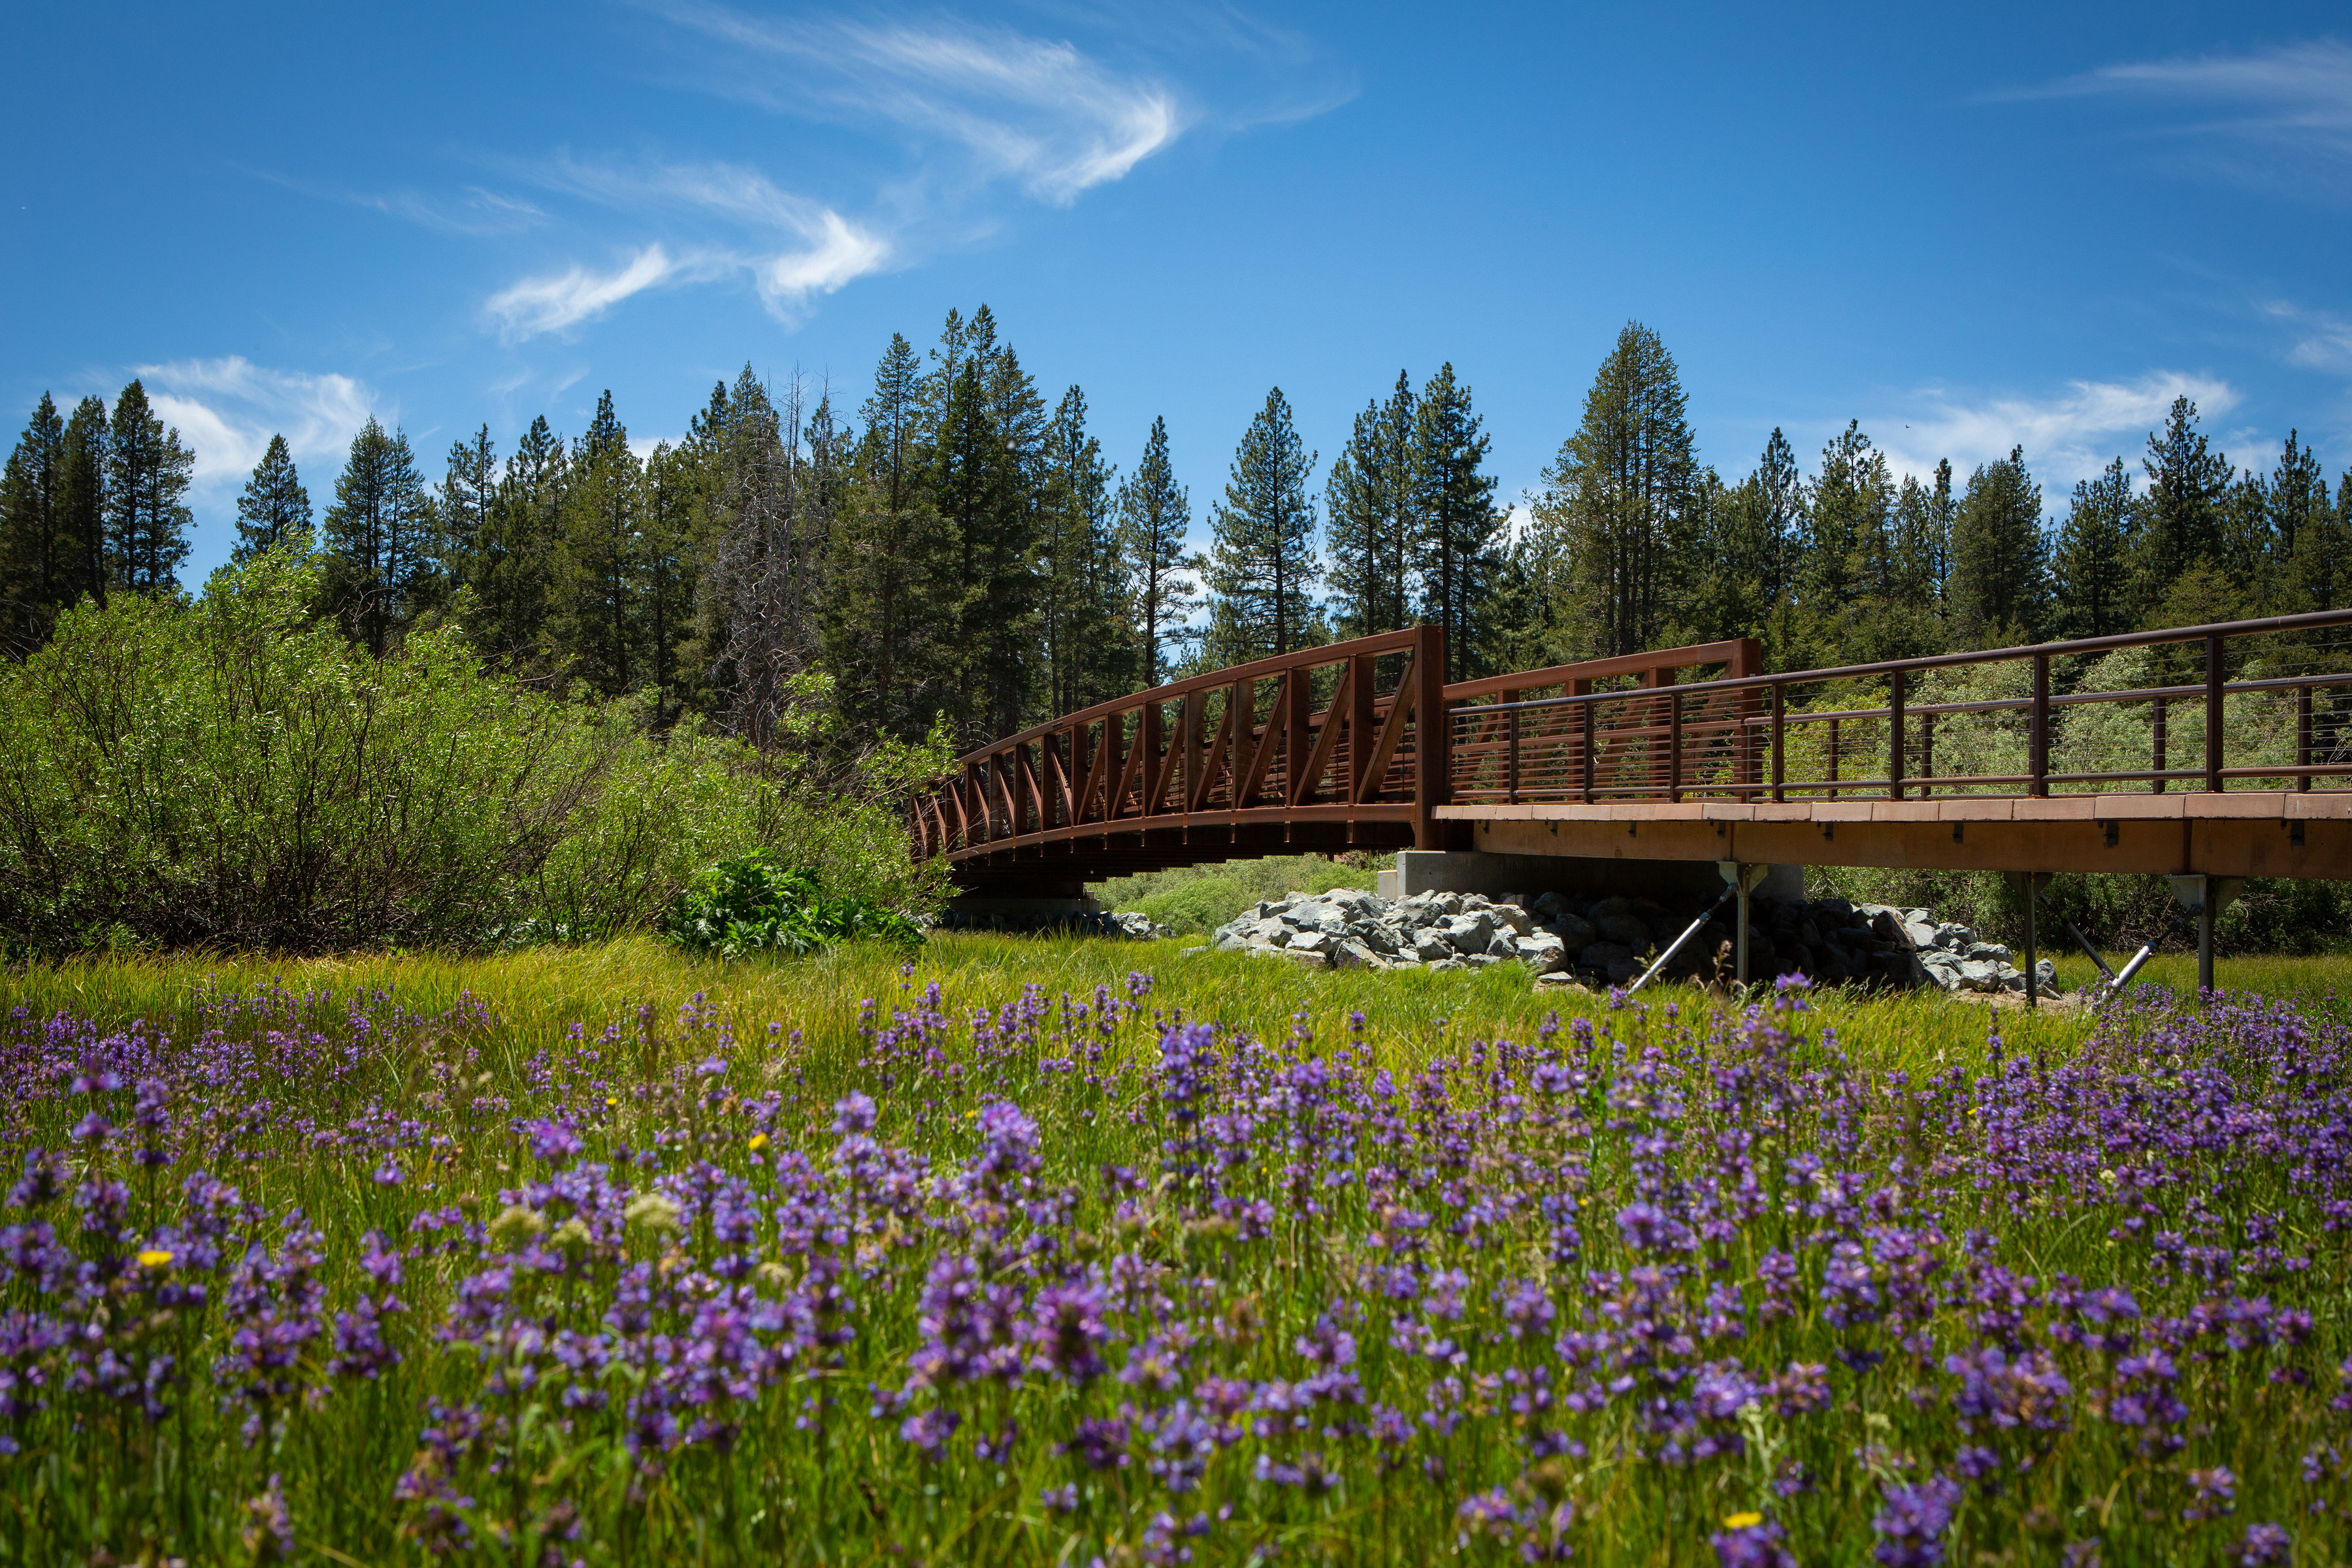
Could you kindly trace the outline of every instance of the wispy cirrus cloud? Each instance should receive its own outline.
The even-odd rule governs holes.
[[[1898,471],[1926,476],[1939,458],[1949,458],[1961,476],[1978,464],[1997,460],[2021,446],[2031,468],[2045,480],[2066,484],[2094,476],[2119,453],[2128,457],[2147,432],[2161,426],[2175,398],[2186,395],[2210,419],[2236,406],[2242,396],[2230,384],[2214,376],[2159,369],[2127,381],[2075,381],[2046,395],[1999,395],[1974,400],[1956,397],[1942,389],[1926,389],[1894,416],[1864,422]]]
[[[2352,44],[2323,38],[2251,51],[2118,63],[2060,79],[1990,94],[1996,100],[2097,99],[2133,101],[2200,110],[2151,129],[2177,143],[2180,160],[2264,185],[2294,184],[2316,174],[2333,191],[2352,188]]]
[[[746,274],[772,314],[789,323],[797,321],[813,295],[831,292],[887,263],[893,252],[889,240],[827,206],[781,190],[757,170],[724,163],[632,168],[577,163],[566,157],[549,166],[541,176],[550,185],[623,211],[715,218],[736,231],[737,239],[674,251],[661,242],[645,246],[617,268],[601,270],[576,264],[557,274],[524,279],[489,299],[486,308],[507,342],[562,331],[598,317],[633,295],[656,288]]]
[[[2263,317],[2284,327],[2289,338],[2284,355],[2290,363],[2312,369],[2335,372],[2352,371],[2352,321],[2332,311],[2303,306],[2285,300],[2273,299],[2261,301],[2256,307]]]
[[[1066,42],[944,19],[923,23],[856,21],[840,17],[762,18],[702,0],[673,0],[648,8],[719,47],[699,60],[698,86],[782,112],[891,128],[927,142],[943,142],[970,153],[985,177],[1013,181],[1032,197],[1066,206],[1088,188],[1123,177],[1139,162],[1172,143],[1184,129],[1185,115],[1176,90],[1151,75],[1116,69]]]
[[[283,434],[298,462],[331,462],[341,458],[352,436],[370,416],[394,417],[367,384],[349,375],[272,369],[235,355],[134,366],[160,416],[181,431],[195,454],[195,483],[200,492],[220,492],[240,484],[260,458],[272,434]],[[307,481],[315,500],[322,493],[319,475]]]

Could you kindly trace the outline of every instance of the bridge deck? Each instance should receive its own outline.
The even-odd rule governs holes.
[[[2056,872],[2118,872],[2352,879],[2352,792],[2261,792],[2021,797],[1963,796],[1924,800],[1832,800],[1747,804],[1731,801],[1493,804],[1440,806],[1436,816],[1469,829],[1470,847],[1496,852],[1639,860],[1736,860],[1749,863]]]

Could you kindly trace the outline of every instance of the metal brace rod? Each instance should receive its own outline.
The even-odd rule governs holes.
[[[1629,997],[1636,993],[1664,967],[1701,928],[1705,926],[1738,892],[1736,886],[1727,889],[1711,906],[1681,932],[1651,966],[1628,987],[1626,994]]]

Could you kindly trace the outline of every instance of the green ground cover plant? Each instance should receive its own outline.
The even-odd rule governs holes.
[[[873,942],[720,963],[649,937],[518,952],[287,961],[114,957],[7,970],[0,1128],[13,1173],[0,1271],[0,1561],[709,1562],[1711,1562],[2331,1563],[2342,1554],[2347,1490],[2347,1023],[2336,961],[2226,964],[2224,981],[2271,984],[2201,1009],[2155,985],[2100,1016],[1766,991],[1737,1002],[1675,986],[1635,1007],[1538,994],[1518,975],[1317,974],[1170,944],[939,935],[913,963]]]

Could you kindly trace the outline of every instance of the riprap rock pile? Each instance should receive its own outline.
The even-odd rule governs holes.
[[[1265,901],[1215,931],[1209,946],[1325,968],[1457,970],[1505,963],[1520,963],[1544,978],[1598,986],[1626,985],[1703,910],[1700,903],[1677,911],[1647,898],[1456,894],[1422,893],[1393,900],[1346,889]],[[1841,899],[1791,901],[1759,897],[1751,902],[1749,974],[1759,979],[1795,972],[1822,983],[1856,983],[1890,989],[1935,984],[1947,991],[2024,991],[2024,981],[2003,947],[1978,942],[1968,927],[1937,922],[1927,911],[1855,904]],[[1711,918],[1674,958],[1665,976],[1689,978],[1711,975],[1732,932],[1728,909]],[[2040,964],[2044,995],[2057,994],[2053,967],[2045,960]]]

